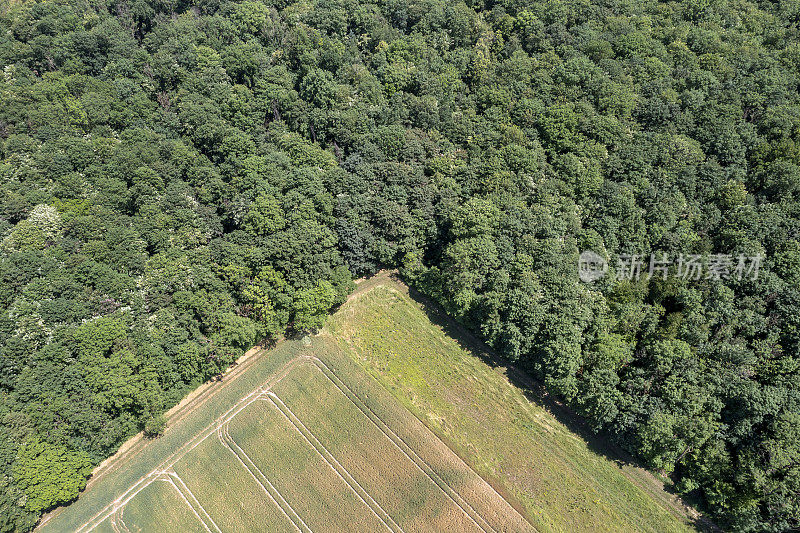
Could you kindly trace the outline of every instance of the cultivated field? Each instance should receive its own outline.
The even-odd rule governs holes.
[[[545,395],[543,389],[519,370],[501,365],[486,348],[425,298],[410,294],[408,288],[386,273],[362,282],[346,304],[327,323],[323,335],[410,410],[522,512],[538,531],[688,531],[698,518],[697,513],[665,491],[662,483],[648,472],[631,464],[623,454],[586,431],[576,432],[581,423]]]
[[[432,432],[388,396],[380,399],[378,409],[367,402],[381,395],[375,383],[350,383],[349,372],[360,370],[348,367],[329,353],[319,357],[301,352],[235,405],[227,415],[216,421],[111,502],[78,526],[75,531],[135,532],[140,531],[266,531],[395,532],[428,530],[476,532],[533,531],[532,527],[510,504],[453,453]],[[44,527],[56,527],[59,516]]]
[[[483,363],[478,350],[445,334],[449,326],[433,323],[404,287],[384,275],[361,283],[355,294],[331,319],[322,334],[300,341],[286,341],[263,353],[207,391],[198,407],[171,421],[164,437],[140,444],[110,466],[74,504],[48,517],[41,531],[167,532],[290,531],[310,532],[443,531],[465,532],[582,531],[680,531],[688,528],[679,508],[643,471],[616,463],[590,450],[588,444],[508,381],[505,371]]]

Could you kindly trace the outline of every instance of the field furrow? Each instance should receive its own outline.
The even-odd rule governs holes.
[[[115,531],[122,533],[139,533],[149,530],[148,523],[157,526],[160,531],[167,533],[203,533],[208,531],[204,526],[196,512],[188,503],[181,492],[167,476],[162,476],[144,488],[129,502],[115,511],[109,518]]]
[[[210,533],[221,533],[220,529],[199,502],[180,477],[174,471],[170,471],[167,475],[169,481],[178,492],[183,500],[187,504],[206,530]]]
[[[104,520],[97,525],[92,531],[95,533],[117,533],[111,523],[111,517],[109,516]]]
[[[336,388],[343,394],[419,467],[424,470],[441,489],[479,524],[490,531],[513,532],[535,531],[532,525],[490,485],[476,473],[443,442],[415,417],[403,409],[385,409],[386,397],[369,405],[353,389],[353,384],[359,384],[362,390],[376,389],[367,376],[348,373],[349,383],[344,382],[323,360],[317,359],[314,364]]]
[[[256,468],[273,481],[275,487],[298,513],[311,530],[318,532],[348,531],[369,533],[388,530],[382,518],[367,502],[368,494],[356,490],[325,458],[270,401],[254,403],[232,420],[229,426],[232,439],[248,456]]]
[[[295,368],[291,378],[277,384],[273,390],[323,445],[393,519],[405,531],[445,530],[450,531],[485,531],[435,483],[427,473],[410,459],[408,455],[394,443],[340,391],[324,375],[314,363]]]
[[[240,532],[238,531],[289,533],[298,530],[254,478],[250,475],[236,456],[225,448],[215,437],[209,437],[192,450],[191,454],[183,458],[174,465],[173,469],[185,482],[199,503],[223,532]]]
[[[227,422],[218,429],[218,437],[223,446],[236,457],[244,468],[260,486],[268,496],[272,502],[279,506],[283,513],[301,533],[312,533],[310,529],[303,520],[275,487],[272,483],[258,468],[244,451],[233,440],[229,433]]]

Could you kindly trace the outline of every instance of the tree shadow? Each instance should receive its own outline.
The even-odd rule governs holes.
[[[573,411],[558,398],[548,392],[544,384],[533,377],[522,367],[497,354],[493,349],[462,324],[452,317],[436,302],[416,289],[407,285],[397,272],[392,272],[389,277],[394,281],[408,287],[408,294],[423,310],[430,321],[439,327],[464,350],[481,360],[492,368],[502,370],[512,385],[520,389],[528,400],[545,409],[567,428],[586,442],[589,449],[593,452],[616,464],[618,468],[635,467],[652,473],[642,462],[614,442],[611,434],[594,431],[586,419]],[[663,490],[677,499],[669,511],[679,515],[699,531],[716,532],[723,531],[707,517],[699,514],[695,508],[699,503],[680,496],[670,484],[663,484]],[[648,489],[633,481],[641,489],[649,493]]]

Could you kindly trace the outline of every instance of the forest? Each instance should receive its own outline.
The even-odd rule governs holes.
[[[484,339],[503,357],[525,368],[600,433],[628,450],[729,531],[784,531],[800,527],[800,2],[793,0],[83,0],[5,0],[0,11],[0,532],[30,531],[42,513],[76,498],[94,467],[136,432],[159,433],[165,411],[256,343],[288,333],[316,330],[352,289],[354,279],[390,267]],[[614,276],[621,257],[652,254],[763,257],[757,276]],[[578,257],[588,249],[608,260],[610,274],[590,284],[578,279]]]

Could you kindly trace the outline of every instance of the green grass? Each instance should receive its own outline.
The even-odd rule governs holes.
[[[404,287],[386,279],[358,292],[327,324],[326,331],[359,365],[380,382],[399,400],[446,441],[484,477],[493,481],[518,502],[531,522],[541,531],[681,531],[689,529],[686,519],[668,508],[669,496],[662,494],[651,476],[634,468],[623,466],[592,451],[586,441],[576,435],[545,409],[527,398],[521,389],[511,384],[503,372],[488,365],[463,338],[461,344],[445,334],[442,327],[432,323],[418,304],[406,294]]]

